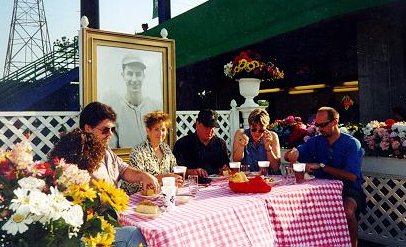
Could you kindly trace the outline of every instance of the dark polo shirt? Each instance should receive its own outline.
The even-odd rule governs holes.
[[[198,138],[196,132],[183,137],[176,141],[173,152],[177,160],[177,164],[185,166],[191,169],[202,168],[206,170],[210,174],[219,174],[220,168],[224,165],[229,163],[228,149],[224,140],[215,136],[211,139],[207,146],[200,142]]]

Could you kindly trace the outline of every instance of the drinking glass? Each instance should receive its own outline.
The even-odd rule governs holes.
[[[231,174],[234,174],[240,172],[240,168],[241,162],[229,162],[229,163]]]
[[[286,164],[284,167],[284,178],[286,182],[286,184],[289,184],[294,183],[295,179],[292,165],[290,164]]]
[[[173,172],[178,175],[182,177],[183,181],[185,181],[185,175],[187,168],[186,166],[174,166],[173,168]]]
[[[304,177],[306,164],[304,163],[294,163],[293,165],[293,169],[295,177],[296,183],[303,183],[304,181]]]
[[[192,196],[196,196],[196,195],[198,191],[198,175],[189,175],[188,178],[188,182],[189,192]]]
[[[259,171],[259,175],[266,176],[268,176],[269,168],[269,166],[270,162],[268,161],[258,161]]]
[[[173,186],[177,185],[175,183],[175,177],[163,177],[162,180],[162,185],[165,186]]]
[[[168,212],[175,208],[175,198],[177,187],[175,186],[162,186],[161,188],[161,192],[164,198],[164,206]]]

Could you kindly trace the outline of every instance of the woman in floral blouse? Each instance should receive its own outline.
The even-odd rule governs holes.
[[[172,125],[168,114],[161,112],[152,112],[144,116],[144,123],[146,127],[147,139],[139,145],[133,148],[130,155],[129,164],[135,168],[149,173],[153,175],[161,182],[162,177],[171,176],[176,178],[176,182],[178,186],[182,185],[183,183],[182,177],[171,172],[176,164],[176,160],[170,148],[164,141],[168,132],[168,128]],[[125,182],[121,186],[129,195],[138,192],[141,187],[139,184],[132,184]]]

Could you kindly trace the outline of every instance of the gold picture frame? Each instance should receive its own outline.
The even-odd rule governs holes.
[[[176,138],[176,113],[175,40],[119,33],[88,28],[83,28],[81,32],[81,54],[82,62],[81,78],[82,83],[81,92],[83,107],[91,102],[98,101],[105,103],[113,107],[117,114],[117,121],[128,112],[120,111],[120,107],[115,105],[124,104],[125,95],[129,93],[126,85],[124,69],[126,62],[132,59],[138,59],[142,60],[145,76],[139,90],[143,99],[147,98],[151,100],[146,103],[141,103],[139,107],[150,105],[155,105],[150,102],[155,102],[158,108],[170,115],[172,123],[172,127],[168,134],[168,144],[172,147]],[[130,126],[126,127],[125,123],[133,122],[132,115],[127,122],[118,123],[118,131],[115,151],[119,156],[128,159],[129,151],[134,145],[131,144],[131,138],[127,138]],[[144,128],[142,123],[136,128]],[[129,140],[120,140],[120,136],[127,139]],[[134,126],[140,122],[134,121]],[[135,138],[141,138],[138,134]],[[150,76],[149,80],[146,79]]]

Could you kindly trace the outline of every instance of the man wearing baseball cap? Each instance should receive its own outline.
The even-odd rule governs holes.
[[[146,132],[143,120],[144,115],[150,112],[162,110],[159,103],[143,94],[143,86],[145,79],[145,71],[147,67],[141,57],[131,53],[124,56],[122,60],[122,69],[121,74],[126,87],[125,95],[119,96],[119,99],[115,98],[107,99],[109,101],[113,101],[115,102],[110,104],[117,113],[117,134],[115,139],[114,137],[110,143],[111,147],[133,147],[143,142],[146,138]]]
[[[214,111],[209,109],[205,109],[200,111],[196,120],[195,127],[196,131],[193,133],[183,137],[176,141],[173,152],[177,160],[177,165],[182,165],[187,167],[187,175],[197,175],[201,177],[206,177],[211,174],[218,174],[225,168],[226,168],[229,162],[228,150],[225,141],[215,135],[215,128],[219,128],[218,119],[218,114]]]

